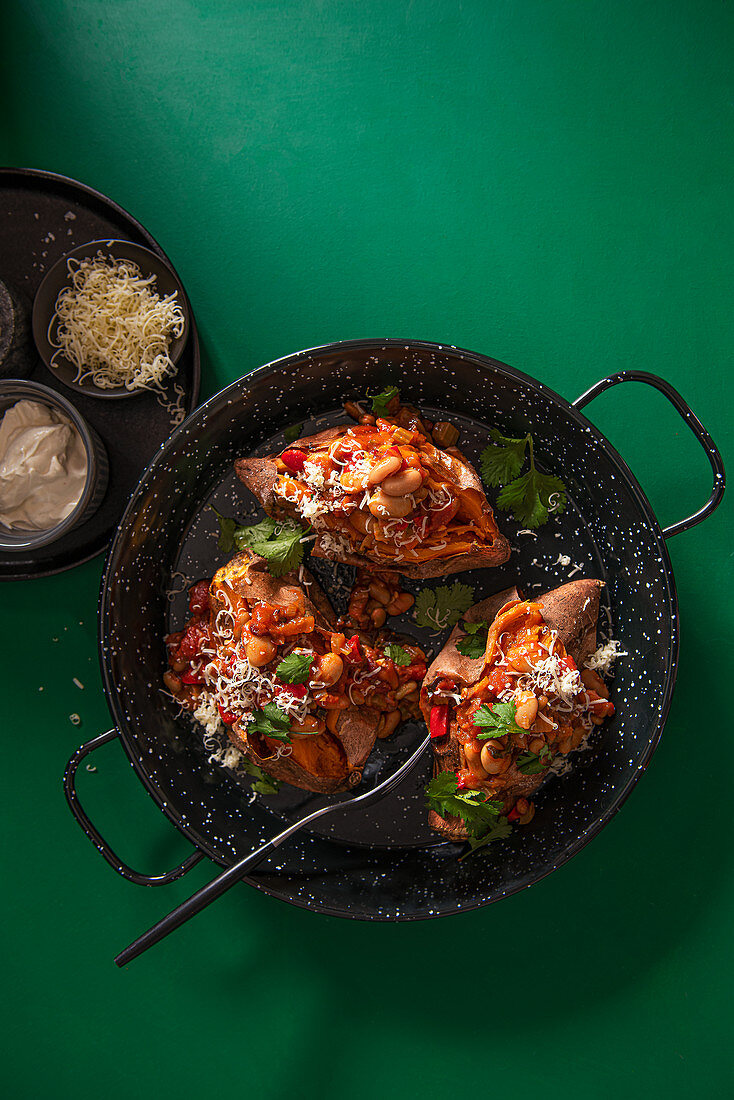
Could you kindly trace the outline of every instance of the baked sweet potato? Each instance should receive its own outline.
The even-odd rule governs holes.
[[[584,670],[584,663],[595,649],[601,581],[585,578],[559,587],[531,601],[522,601],[516,590],[508,590],[468,610],[464,622],[489,624],[484,656],[470,660],[456,648],[467,635],[461,623],[455,627],[449,641],[429,667],[421,693],[421,710],[434,735],[434,776],[447,772],[456,774],[458,790],[482,791],[513,820],[531,813],[529,799],[543,781],[556,758],[576,749],[592,727],[614,711],[600,677]],[[470,835],[463,818],[430,811],[429,825],[450,840],[466,840]]]
[[[279,453],[260,458],[240,458],[234,463],[237,474],[271,517],[289,517],[312,526],[316,536],[311,551],[315,556],[375,571],[390,569],[417,580],[456,572],[501,564],[509,557],[509,543],[499,532],[478,474],[458,449],[442,450],[418,431],[379,417],[375,424],[336,427],[296,442]]]
[[[398,701],[394,695],[410,670],[396,669],[384,650],[337,630],[331,605],[316,581],[304,573],[305,590],[293,574],[276,579],[267,572],[265,560],[246,550],[218,571],[202,595],[200,584],[190,606],[198,612],[183,631],[167,638],[170,668],[167,685],[197,718],[216,721],[217,712],[233,744],[245,757],[275,779],[306,790],[329,793],[357,785],[376,738],[389,719],[393,729],[412,707],[417,713],[417,690]],[[426,669],[422,651],[415,649],[415,667],[422,677]]]

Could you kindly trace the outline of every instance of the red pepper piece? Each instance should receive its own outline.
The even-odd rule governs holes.
[[[281,459],[287,468],[293,473],[299,473],[303,471],[307,456],[304,452],[297,449],[288,449],[281,454]]]
[[[559,667],[564,668],[569,671],[577,671],[577,666],[575,661],[569,654],[564,657],[558,659]]]
[[[512,809],[507,815],[508,822],[513,822],[519,819],[521,815],[517,808],[516,804]]]
[[[226,710],[220,702],[217,705],[220,716],[223,722],[227,725],[233,725],[237,720],[237,716]]]
[[[431,738],[437,738],[445,736],[448,732],[449,707],[446,703],[440,705],[436,705],[431,708],[429,729]]]
[[[347,642],[347,658],[356,662],[362,661],[362,654],[360,649],[359,638],[357,635],[353,635]]]
[[[457,773],[457,790],[465,789],[467,785],[466,786],[465,776],[461,773]]]
[[[308,691],[307,684],[287,683],[282,683],[279,681],[277,685],[277,690],[279,694],[288,694],[295,698],[300,699],[304,698]]]

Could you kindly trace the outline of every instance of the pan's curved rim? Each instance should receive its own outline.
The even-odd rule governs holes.
[[[196,408],[172,433],[149,464],[131,496],[106,559],[101,581],[98,610],[100,662],[105,693],[121,742],[135,772],[161,811],[190,842],[219,866],[230,866],[234,860],[225,860],[211,848],[206,839],[176,813],[158,787],[126,735],[124,719],[112,673],[105,658],[110,608],[107,598],[119,548],[123,545],[128,521],[134,516],[138,497],[180,435],[190,430],[192,423],[245,387],[249,388],[281,370],[291,368],[303,359],[340,352],[404,348],[406,352],[419,350],[434,354],[448,353],[521,382],[557,406],[591,436],[617,468],[650,531],[659,552],[667,590],[670,637],[664,689],[657,719],[633,772],[616,794],[611,804],[549,865],[484,899],[447,906],[434,906],[422,913],[382,910],[367,914],[299,898],[266,879],[265,874],[242,879],[264,893],[310,911],[352,920],[410,921],[447,916],[484,907],[536,884],[580,852],[620,810],[648,765],[660,741],[670,708],[678,670],[679,648],[678,599],[672,566],[662,529],[643,490],[625,460],[594,424],[568,400],[540,381],[492,357],[451,345],[400,338],[370,338],[334,342],[296,352],[264,364],[234,381]],[[400,854],[401,848],[385,850],[388,855]]]

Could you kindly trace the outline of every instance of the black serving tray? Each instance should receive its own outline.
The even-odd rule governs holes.
[[[123,402],[109,402],[74,392],[60,382],[42,363],[29,332],[23,370],[13,369],[13,376],[31,379],[53,388],[70,400],[102,439],[109,455],[110,473],[106,496],[99,509],[89,520],[52,545],[32,552],[0,553],[0,580],[15,580],[58,573],[71,568],[101,553],[110,543],[130,495],[151,458],[181,420],[197,406],[200,383],[200,349],[195,320],[189,304],[191,330],[176,372],[165,389],[169,407],[164,407],[153,394],[145,393]],[[78,181],[46,171],[18,168],[0,168],[0,280],[9,285],[29,311],[44,275],[64,254],[91,240],[126,239],[147,247],[172,267],[170,259],[143,226],[111,199]]]

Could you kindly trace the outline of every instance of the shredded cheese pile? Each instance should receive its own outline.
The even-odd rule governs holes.
[[[58,295],[48,331],[49,342],[56,350],[51,360],[52,366],[61,353],[76,369],[75,383],[90,379],[100,389],[124,387],[129,390],[148,389],[162,390],[163,379],[177,370],[169,355],[170,341],[183,333],[185,321],[176,293],[162,297],[153,289],[157,276],[144,277],[138,265],[127,259],[115,259],[99,251],[94,258],[78,261],[72,257],[66,262],[71,282]]]
[[[609,672],[611,665],[616,658],[629,655],[622,648],[618,641],[612,639],[599,646],[595,652],[589,656],[585,663],[585,667],[591,670],[598,670],[604,672]]]

